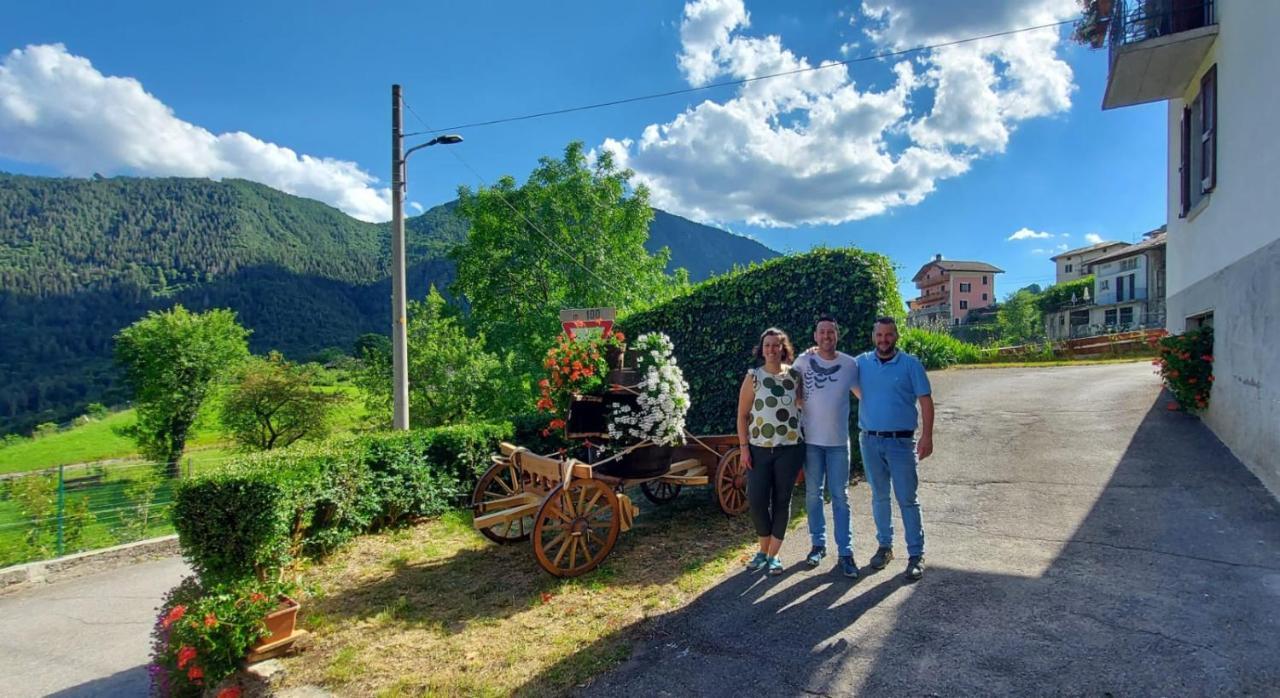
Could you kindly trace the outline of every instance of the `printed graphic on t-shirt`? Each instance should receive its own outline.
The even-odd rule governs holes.
[[[802,372],[806,395],[810,395],[817,391],[822,389],[830,383],[838,383],[840,378],[837,374],[843,366],[838,363],[827,368],[814,361],[808,361],[806,370]]]

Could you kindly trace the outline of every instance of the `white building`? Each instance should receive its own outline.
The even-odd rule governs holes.
[[[1116,0],[1109,27],[1110,63],[1104,109],[1155,101],[1168,101],[1167,329],[1174,334],[1199,325],[1214,326],[1215,381],[1205,421],[1226,444],[1272,491],[1280,496],[1280,222],[1280,82],[1276,81],[1280,60],[1280,0]]]
[[[1128,246],[1130,243],[1115,241],[1106,241],[1085,247],[1069,250],[1050,258],[1055,263],[1056,271],[1055,284],[1074,281],[1084,277],[1090,273],[1089,266],[1093,260]]]

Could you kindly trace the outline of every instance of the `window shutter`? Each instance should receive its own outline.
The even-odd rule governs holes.
[[[1191,111],[1189,107],[1183,108],[1181,121],[1180,156],[1179,172],[1180,184],[1180,216],[1185,217],[1190,210],[1190,169]]]
[[[1201,149],[1202,159],[1202,176],[1201,187],[1204,192],[1212,191],[1216,185],[1217,98],[1216,87],[1216,64],[1201,78],[1202,111],[1201,115],[1202,137]]]

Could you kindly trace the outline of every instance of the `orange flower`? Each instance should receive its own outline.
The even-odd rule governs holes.
[[[574,371],[571,375],[569,380],[577,382],[576,381],[580,380],[581,376],[581,374],[577,371]]]
[[[553,429],[560,429],[564,428],[566,424],[564,420],[557,418],[550,421],[548,426]]]
[[[243,691],[239,686],[232,686],[221,690],[217,695],[217,698],[240,698]]]
[[[197,657],[197,651],[192,647],[188,645],[183,645],[179,650],[177,657],[177,665],[179,669],[184,669],[188,663]]]
[[[549,383],[548,379],[544,378],[539,381],[538,385],[542,388],[544,388],[544,389],[549,387]]]
[[[622,332],[616,332],[615,331],[614,336],[619,342],[623,342],[625,341],[625,337]]]
[[[186,611],[186,606],[181,604],[174,607],[166,616],[163,622],[163,627],[167,628],[175,622],[181,619],[184,615]]]
[[[208,613],[204,619],[204,624],[206,628],[212,628],[216,626],[218,622],[216,616],[212,613]]]
[[[193,665],[187,672],[188,679],[193,682],[200,682],[204,675],[202,668],[197,665]]]
[[[1195,384],[1197,381],[1197,379],[1193,377],[1186,380],[1190,384]]]
[[[582,362],[576,360],[572,362],[572,368],[576,370],[576,371],[580,371],[583,367]]]
[[[266,596],[260,592],[255,592],[250,596],[250,600],[255,603],[264,601],[266,600]]]

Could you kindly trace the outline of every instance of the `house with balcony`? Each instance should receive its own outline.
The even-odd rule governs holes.
[[[1100,257],[1111,253],[1128,246],[1129,243],[1117,241],[1105,241],[1084,247],[1066,251],[1051,258],[1055,264],[1056,270],[1055,283],[1063,283],[1077,280],[1088,276],[1091,262]]]
[[[995,275],[1004,272],[995,266],[981,262],[946,260],[938,253],[933,260],[923,265],[913,278],[920,295],[909,303],[908,326],[916,327],[954,325],[960,325],[971,311],[996,304]]]
[[[1280,496],[1280,346],[1280,202],[1277,173],[1280,169],[1280,140],[1276,139],[1280,86],[1275,74],[1280,62],[1280,2],[1272,0],[1115,0],[1107,29],[1109,60],[1103,110],[1160,101],[1167,104],[1168,141],[1165,327],[1174,334],[1199,326],[1214,327],[1214,385],[1204,422],[1276,494]]]

